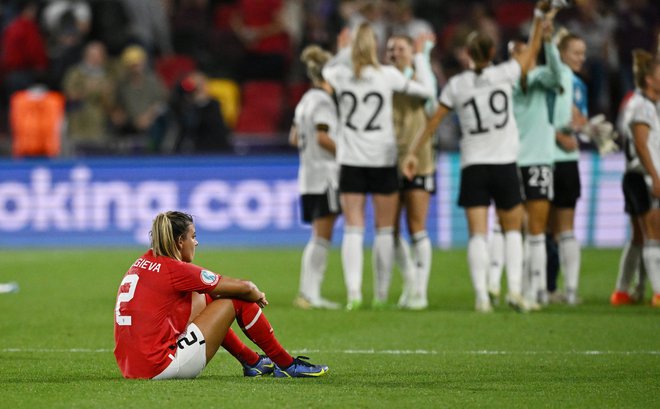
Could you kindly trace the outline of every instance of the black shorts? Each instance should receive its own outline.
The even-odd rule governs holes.
[[[411,181],[404,176],[400,176],[400,183],[399,181],[401,191],[414,190],[423,190],[427,192],[432,195],[436,193],[436,174],[434,171],[432,174],[426,175],[416,175]]]
[[[310,224],[316,219],[333,214],[340,214],[341,210],[338,191],[334,189],[328,189],[325,194],[303,194],[300,199],[302,215],[302,222]]]
[[[554,167],[553,183],[554,185],[554,197],[552,201],[553,206],[560,208],[575,208],[577,201],[580,196],[581,186],[579,170],[577,161],[568,161],[566,162],[555,162]]]
[[[531,166],[520,166],[521,179],[525,200],[553,200],[553,170],[551,165],[533,165]]]
[[[343,193],[363,193],[390,194],[398,191],[399,186],[397,166],[387,167],[361,167],[345,165],[341,165],[340,170],[339,190]]]
[[[518,167],[514,162],[509,164],[494,164],[472,165],[462,169],[458,205],[464,207],[489,206],[493,198],[496,208],[506,210],[510,209],[523,202]]]
[[[640,216],[646,213],[653,208],[658,208],[660,205],[660,200],[651,196],[649,186],[646,181],[644,175],[636,172],[626,172],[623,177],[622,184],[622,189],[624,194],[625,208],[625,212],[632,216]]]

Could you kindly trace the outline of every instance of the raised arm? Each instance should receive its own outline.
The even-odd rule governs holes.
[[[528,42],[528,46],[525,51],[514,57],[521,67],[521,75],[525,76],[532,66],[538,55],[541,46],[543,26],[542,25],[544,19],[548,19],[552,20],[556,11],[550,11],[550,3],[546,0],[542,0],[538,2],[534,11],[534,15],[531,32]]]

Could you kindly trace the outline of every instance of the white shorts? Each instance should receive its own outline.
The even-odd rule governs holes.
[[[178,337],[176,355],[168,355],[172,361],[168,367],[152,379],[156,380],[169,379],[189,379],[196,378],[202,371],[206,364],[206,343],[203,335],[199,328],[194,323],[190,323],[184,332]]]

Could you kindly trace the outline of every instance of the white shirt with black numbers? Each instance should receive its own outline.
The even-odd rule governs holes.
[[[393,129],[392,106],[392,92],[400,92],[425,98],[432,98],[432,91],[419,83],[408,79],[393,66],[381,66],[377,68],[371,66],[363,67],[360,78],[356,78],[352,69],[343,65],[337,65],[323,69],[323,76],[334,88],[339,107],[340,127],[337,151],[337,161],[343,165],[366,167],[382,167],[395,166],[397,159],[396,140]]]
[[[656,171],[660,171],[660,121],[657,106],[648,98],[638,91],[636,91],[626,105],[623,116],[623,127],[622,131],[624,132],[626,148],[625,152],[627,161],[626,170],[630,171],[648,174],[647,170],[643,166],[638,156],[631,127],[636,124],[644,124],[649,126],[649,133],[647,141],[647,146],[654,166]]]
[[[487,67],[479,74],[472,71],[466,71],[451,78],[441,93],[440,103],[457,112],[460,122],[462,138],[460,143],[462,167],[477,164],[503,164],[516,162],[519,148],[519,132],[513,115],[512,88],[521,76],[521,68],[517,61],[511,60],[500,64]]]
[[[300,194],[323,194],[329,187],[336,188],[338,184],[338,165],[333,154],[320,145],[317,138],[317,125],[328,125],[328,133],[331,138],[336,141],[337,124],[338,120],[336,106],[331,96],[325,91],[318,89],[311,89],[304,94],[295,111],[294,120],[298,136],[298,144],[300,159],[300,163],[298,175],[298,181]]]

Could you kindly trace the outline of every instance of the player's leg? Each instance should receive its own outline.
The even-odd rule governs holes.
[[[509,209],[497,209],[497,214],[504,232],[505,246],[505,265],[507,276],[507,283],[508,291],[507,300],[510,306],[519,311],[525,311],[529,308],[524,301],[522,295],[523,257],[523,244],[521,231],[524,212],[523,204],[519,204]]]
[[[334,225],[337,218],[337,214],[331,214],[315,219],[313,223],[313,236],[307,246],[303,255],[303,260],[304,270],[307,271],[307,291],[305,295],[313,308],[317,308],[338,309],[339,305],[324,299],[321,295],[321,289],[327,266],[327,261],[328,253],[331,243]]]
[[[428,285],[430,276],[432,257],[432,245],[426,229],[426,225],[431,194],[427,191],[422,189],[410,189],[405,192],[405,197],[407,213],[407,220],[410,234],[413,244],[413,262],[415,274],[413,297],[410,307],[416,309],[422,309],[428,307]]]
[[[387,303],[389,289],[391,281],[392,267],[394,259],[394,227],[398,198],[398,192],[388,194],[376,193],[372,194],[375,217],[376,234],[373,245],[373,255],[374,297],[374,307],[382,306]]]
[[[637,217],[631,216],[630,221],[632,234],[630,239],[623,248],[620,260],[618,274],[615,289],[610,298],[611,304],[616,306],[634,303],[629,291],[631,284],[635,274],[639,271],[642,264],[643,236],[641,222]]]
[[[397,304],[401,308],[407,308],[413,289],[415,285],[414,280],[414,267],[411,255],[410,247],[408,243],[401,233],[401,216],[405,209],[407,212],[402,192],[399,198],[397,209],[397,214],[395,218],[394,235],[394,264],[398,267],[402,277],[402,291]]]
[[[466,207],[465,212],[470,235],[467,252],[469,268],[476,298],[475,309],[480,312],[490,312],[492,309],[487,292],[487,274],[489,266],[487,237],[488,211],[488,207],[482,206]]]
[[[654,295],[652,301],[652,306],[660,308],[660,209],[655,207],[642,216],[643,228],[646,238],[643,250],[643,260],[652,288]]]
[[[488,272],[488,291],[491,301],[494,305],[498,305],[501,289],[501,279],[504,267],[504,255],[505,251],[504,246],[504,235],[498,220],[494,225],[489,238],[489,250],[490,266]]]
[[[559,256],[561,268],[564,273],[564,279],[566,294],[566,300],[568,304],[573,305],[578,303],[577,295],[579,280],[579,275],[581,260],[580,245],[574,233],[574,224],[575,208],[556,208],[556,223],[555,236],[558,242],[559,248]]]
[[[342,193],[340,197],[345,220],[343,238],[341,247],[341,251],[344,279],[347,290],[347,309],[360,308],[362,301],[362,274],[363,262],[364,218],[364,209],[366,201],[366,195],[361,193]]]
[[[550,202],[546,199],[537,199],[525,201],[525,207],[527,215],[527,233],[526,240],[528,244],[529,253],[528,262],[528,269],[530,272],[531,294],[532,298],[528,301],[547,304],[547,280],[546,276],[547,260],[545,233],[547,227],[548,217],[550,209]]]

